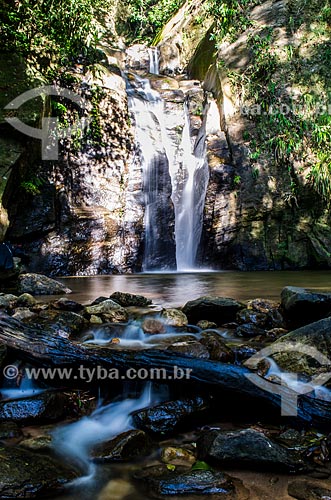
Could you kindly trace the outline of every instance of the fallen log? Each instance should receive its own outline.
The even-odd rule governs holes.
[[[136,369],[153,367],[165,370],[170,381],[174,373],[174,367],[185,370],[191,369],[190,378],[186,382],[199,382],[222,390],[254,399],[277,408],[278,412],[282,402],[279,393],[279,384],[273,383],[275,392],[268,392],[260,388],[247,377],[253,373],[245,367],[180,355],[173,352],[157,349],[151,349],[135,350],[127,348],[123,349],[120,344],[111,344],[106,347],[99,347],[75,343],[54,333],[54,335],[46,334],[40,329],[32,328],[5,314],[0,313],[0,342],[6,345],[8,350],[14,352],[17,357],[38,365],[62,367],[85,365],[124,369],[132,368]],[[297,405],[297,420],[318,427],[331,426],[331,403],[304,395],[297,398],[297,394],[290,389],[282,386],[282,397],[286,402],[286,409],[288,414],[295,415]]]

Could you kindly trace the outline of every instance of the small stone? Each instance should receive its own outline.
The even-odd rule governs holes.
[[[203,330],[212,329],[217,327],[216,323],[205,320],[202,320],[197,323],[197,326]]]
[[[29,309],[25,307],[19,307],[21,308],[16,308],[14,313],[12,317],[20,321],[28,320],[37,316],[37,314],[33,312]]]
[[[170,351],[185,355],[202,359],[209,359],[210,357],[208,350],[204,345],[197,340],[189,340],[184,342],[182,341],[176,341],[168,347],[167,346],[167,351]]]
[[[102,318],[99,318],[101,317],[95,315],[91,315],[90,319],[90,323],[93,324],[103,324]]]
[[[140,307],[146,307],[152,304],[152,301],[144,296],[121,292],[115,292],[109,297],[123,307],[129,307],[133,306]]]
[[[121,434],[110,441],[95,447],[92,452],[92,457],[95,462],[106,462],[127,461],[139,456],[143,456],[149,453],[151,446],[151,440],[144,431],[138,430],[130,430]]]
[[[19,307],[33,307],[37,302],[35,298],[30,294],[28,293],[24,293],[18,297],[16,304]]]
[[[84,306],[77,302],[63,297],[57,301],[52,304],[52,307],[56,309],[73,312],[78,312],[84,309]]]
[[[192,465],[196,462],[196,458],[195,454],[191,451],[184,448],[175,447],[169,446],[161,450],[161,461],[167,464],[180,465]]]

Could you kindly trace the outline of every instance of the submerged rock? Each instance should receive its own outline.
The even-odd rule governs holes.
[[[238,312],[245,307],[244,305],[230,298],[208,296],[204,296],[192,301],[190,301],[183,307],[183,311],[186,315],[190,323],[196,324],[201,320],[206,320],[214,322],[218,325],[222,325],[230,322],[235,321]]]
[[[114,292],[109,298],[116,302],[123,307],[128,307],[132,306],[141,307],[146,307],[152,304],[152,301],[144,296],[138,295],[122,292]]]
[[[206,495],[213,495],[213,499],[227,499],[234,498],[235,492],[235,487],[231,478],[227,475],[221,472],[217,472],[210,470],[188,470],[184,467],[176,467],[175,470],[170,469],[165,466],[151,466],[143,469],[134,474],[134,479],[142,483],[149,493],[155,498],[162,498],[163,496],[180,497],[187,495],[193,495],[197,500]]]
[[[318,484],[304,480],[297,480],[289,484],[288,489],[288,494],[293,497],[299,500],[331,500],[331,488],[325,485],[322,486]]]
[[[166,402],[153,407],[137,411],[132,414],[134,425],[139,429],[156,434],[169,434],[182,424],[187,422],[194,421],[209,408],[209,402],[201,397],[197,396],[196,397]]]
[[[66,466],[61,462],[52,457],[45,455],[40,455],[26,450],[15,448],[2,448],[1,453],[0,482],[0,498],[33,498],[62,492],[66,483],[71,481],[78,477],[77,472]]]
[[[44,295],[67,294],[72,292],[71,290],[61,283],[44,275],[28,273],[19,276],[18,281],[18,290],[21,295],[27,293],[33,295]]]
[[[281,291],[281,305],[284,312],[284,315],[291,327],[297,327],[309,324],[326,317],[331,313],[331,293],[317,293],[303,288],[287,286]]]
[[[198,455],[201,459],[224,466],[230,466],[257,469],[281,470],[291,472],[298,472],[304,470],[306,467],[303,462],[297,454],[273,441],[261,432],[253,429],[247,429],[239,431],[223,431],[211,430],[202,435],[197,444],[198,448]]]
[[[50,451],[52,448],[52,437],[49,435],[40,435],[42,436],[33,437],[26,439],[25,439],[19,443],[19,446],[28,450],[37,452],[42,453]]]
[[[151,448],[151,440],[144,431],[138,430],[130,430],[119,435],[110,441],[102,444],[94,448],[92,452],[92,456],[95,462],[104,462],[125,461],[148,454]]]

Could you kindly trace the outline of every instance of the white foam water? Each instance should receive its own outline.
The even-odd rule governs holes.
[[[131,413],[140,409],[159,403],[158,395],[152,392],[152,385],[148,382],[138,398],[126,398],[121,401],[98,407],[90,416],[84,417],[80,420],[74,423],[59,428],[54,432],[53,437],[54,448],[60,455],[64,456],[71,461],[82,467],[86,474],[74,482],[75,486],[94,479],[96,468],[95,464],[89,460],[91,449],[97,445],[107,441],[128,430],[133,429]]]

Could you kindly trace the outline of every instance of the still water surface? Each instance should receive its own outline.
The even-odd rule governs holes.
[[[107,296],[116,291],[127,292],[135,294],[140,294],[152,299],[155,303],[170,307],[183,305],[188,301],[204,295],[212,295],[228,297],[244,301],[258,297],[279,300],[282,288],[289,285],[309,288],[324,291],[331,291],[331,271],[300,271],[294,272],[290,271],[276,272],[226,272],[183,273],[161,274],[113,275],[89,277],[73,277],[61,279],[74,293],[69,297],[83,303],[88,303],[100,296]]]

